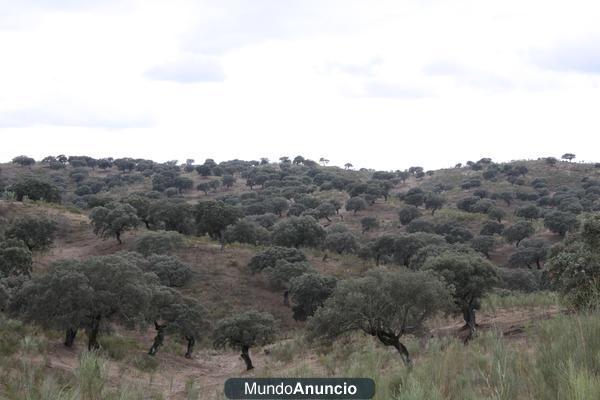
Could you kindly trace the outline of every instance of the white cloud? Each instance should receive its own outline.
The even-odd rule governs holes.
[[[82,127],[94,128],[115,129],[144,128],[150,127],[154,124],[152,118],[148,115],[128,115],[118,111],[84,110],[79,107],[61,108],[57,108],[50,105],[46,105],[39,108],[33,108],[10,110],[5,110],[0,113],[0,128],[21,128],[45,126]]]
[[[394,83],[378,81],[370,81],[365,85],[363,95],[369,97],[397,98],[402,99],[417,99],[430,96],[432,95],[432,93],[422,88],[414,86],[398,83]]]
[[[0,2],[0,127],[2,160],[21,153],[42,156],[55,147],[78,154],[107,155],[107,151],[161,160],[212,157],[218,159],[293,156],[299,153],[312,158],[326,157],[340,165],[350,160],[355,166],[396,169],[419,164],[431,169],[485,156],[502,159],[556,155],[572,150],[581,158],[593,159],[600,125],[594,105],[600,103],[600,76],[597,72],[600,5],[589,0],[574,0],[569,3],[544,0],[491,2],[430,0],[424,1],[307,0],[303,2],[226,0],[136,0],[124,2],[61,1]]]
[[[596,35],[567,41],[559,43],[549,48],[532,50],[531,55],[534,62],[541,67],[553,70],[560,71],[578,72],[592,74],[600,74],[600,35]]]
[[[157,80],[172,81],[182,83],[213,82],[223,81],[225,78],[225,72],[219,62],[213,58],[197,56],[186,56],[172,62],[155,66],[146,71],[144,75],[150,79]]]

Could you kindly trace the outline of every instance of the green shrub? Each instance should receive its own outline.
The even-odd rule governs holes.
[[[184,246],[184,237],[180,233],[173,231],[150,231],[140,236],[136,241],[134,245],[134,250],[146,256],[153,254],[157,254],[161,255],[166,254],[171,254]]]
[[[145,372],[153,372],[157,370],[159,365],[159,361],[154,357],[145,354],[134,357],[132,361],[133,366],[139,370]]]
[[[98,341],[102,350],[102,353],[106,354],[110,359],[117,360],[122,360],[133,350],[138,349],[137,343],[134,339],[130,338],[126,338],[122,336],[110,335],[104,335],[99,337]]]

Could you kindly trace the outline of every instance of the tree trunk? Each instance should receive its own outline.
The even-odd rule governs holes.
[[[185,358],[191,359],[192,357],[193,350],[195,343],[195,338],[192,336],[186,336],[186,339],[188,343],[187,346],[187,350],[185,354]]]
[[[162,345],[164,341],[164,331],[167,325],[166,324],[160,325],[156,322],[154,322],[156,333],[153,344],[149,350],[148,354],[152,356],[156,354],[159,349]]]
[[[402,358],[403,361],[407,367],[411,367],[412,365],[412,361],[409,354],[408,350],[399,340],[393,345],[399,353]]]
[[[75,328],[69,328],[66,330],[64,346],[71,348],[73,346],[77,333],[77,329]]]
[[[247,371],[251,370],[254,368],[249,354],[249,347],[247,346],[242,346],[242,352],[241,357],[244,361],[246,365]]]
[[[406,366],[410,367],[412,364],[409,353],[407,349],[400,341],[400,336],[393,333],[381,330],[377,330],[369,333],[378,338],[380,342],[386,346],[393,346],[399,353],[402,359]]]
[[[150,229],[149,221],[145,219],[141,221],[145,222],[144,223],[147,229]]]
[[[376,266],[379,266],[380,264],[380,256],[378,253],[376,256]]]
[[[121,233],[119,232],[116,233],[116,238],[119,244],[122,244],[121,238],[120,237]]]
[[[283,305],[287,307],[290,307],[289,296],[289,290],[285,290],[283,294]]]
[[[473,306],[469,304],[468,308],[463,311],[463,319],[464,317],[466,323],[466,327],[469,329],[469,333],[465,340],[465,342],[466,342],[472,339],[475,334],[476,328],[476,321],[475,310]]]
[[[90,351],[99,349],[99,344],[97,340],[100,324],[101,316],[99,315],[92,318],[92,321],[89,328],[87,333],[88,335],[88,350]]]

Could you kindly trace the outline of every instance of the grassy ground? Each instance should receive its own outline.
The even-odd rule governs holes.
[[[181,344],[170,338],[156,358],[145,356],[147,340],[132,332],[124,332],[102,337],[100,353],[87,353],[81,344],[74,350],[66,350],[60,343],[59,333],[47,332],[10,320],[0,319],[0,398],[13,399],[222,399],[222,384],[226,378],[235,376],[312,377],[372,377],[377,385],[376,399],[555,399],[579,400],[596,399],[600,386],[600,315],[572,315],[561,313],[556,296],[552,292],[526,295],[492,296],[485,300],[480,313],[480,326],[477,337],[466,346],[459,337],[461,321],[457,319],[440,319],[432,322],[432,336],[426,339],[407,337],[405,341],[415,361],[412,368],[405,367],[396,352],[381,345],[373,338],[358,334],[340,339],[328,346],[306,343],[301,329],[264,349],[251,349],[257,369],[249,374],[243,371],[243,365],[236,352],[214,352],[201,344],[193,361],[181,358]]]
[[[296,363],[293,368],[285,370],[285,376],[331,376],[370,377],[375,380],[377,389],[375,399],[429,399],[566,399],[589,400],[596,399],[600,390],[600,323],[600,315],[562,315],[550,320],[533,323],[524,328],[527,333],[524,340],[511,340],[503,336],[502,331],[493,329],[481,333],[467,346],[455,338],[447,337],[432,338],[425,343],[409,339],[408,344],[415,357],[414,366],[409,370],[402,364],[398,355],[389,349],[384,348],[371,339],[357,336],[345,341],[340,341],[317,357],[308,357]],[[275,355],[284,364],[296,358],[295,353],[303,347],[302,343],[288,342],[276,348]],[[272,369],[264,371],[266,376],[281,376],[281,369],[275,364]]]

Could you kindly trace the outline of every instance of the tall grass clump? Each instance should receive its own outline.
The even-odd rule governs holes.
[[[526,336],[517,340],[506,337],[498,330],[482,331],[466,345],[456,338],[446,337],[431,338],[426,342],[420,342],[415,339],[407,342],[414,357],[414,364],[412,368],[405,367],[396,353],[380,345],[369,337],[358,335],[336,341],[319,358],[321,368],[311,367],[316,376],[372,377],[376,384],[376,400],[478,400],[482,399],[499,400],[528,399],[571,400],[591,400],[600,398],[600,314],[582,315],[563,315],[525,327]]]
[[[80,357],[79,362],[79,366],[75,372],[75,390],[78,396],[83,400],[98,400],[103,398],[103,394],[105,390],[106,380],[106,361],[97,354],[99,353],[91,351],[93,352],[83,352]]]
[[[534,342],[536,359],[535,368],[536,375],[535,384],[535,393],[538,398],[561,399],[597,399],[600,391],[595,391],[595,397],[589,397],[587,393],[600,387],[600,314],[560,316],[542,323],[533,328]]]
[[[559,296],[556,292],[546,291],[541,291],[526,293],[514,291],[505,291],[498,293],[491,293],[482,300],[482,311],[496,312],[499,309],[534,309],[539,308],[546,309],[560,306],[560,301]]]

